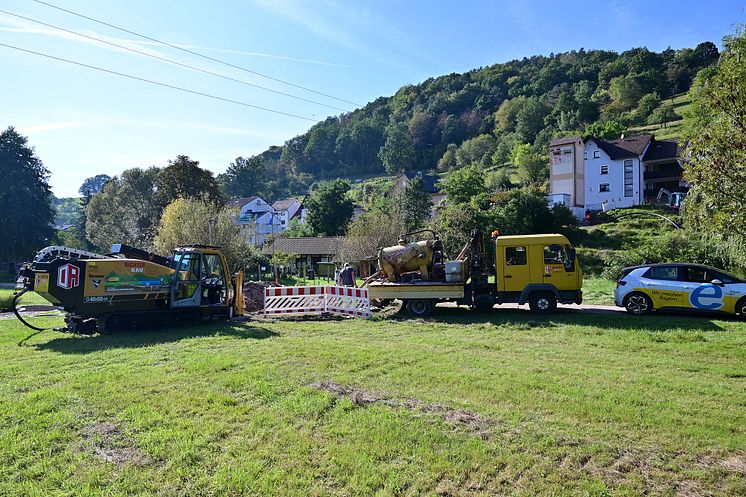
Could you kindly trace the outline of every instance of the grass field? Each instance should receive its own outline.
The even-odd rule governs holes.
[[[674,316],[631,317],[566,312],[542,319],[517,311],[470,312],[462,309],[442,309],[429,321],[406,320],[396,315],[363,320],[253,321],[106,336],[79,337],[53,332],[33,333],[11,318],[0,321],[0,495],[642,495],[744,495],[746,488],[746,323]]]
[[[666,123],[634,127],[630,128],[630,131],[640,133],[653,133],[657,139],[681,139],[682,137],[684,120],[680,117],[684,117],[691,107],[692,102],[688,93],[682,93],[675,96],[672,101],[671,99],[664,99],[660,105],[668,105],[672,104],[673,109],[677,116],[674,120]]]

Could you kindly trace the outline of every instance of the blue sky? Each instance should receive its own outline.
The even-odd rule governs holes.
[[[706,39],[717,43],[746,17],[743,1],[662,1],[564,2],[447,1],[223,0],[163,0],[48,0],[49,3],[259,72],[359,104],[392,94],[402,86],[436,76],[528,56],[584,48],[623,50],[642,45],[654,50],[691,47]],[[72,196],[85,178],[102,172],[113,176],[130,167],[164,166],[178,154],[187,154],[217,174],[225,170],[234,157],[253,155],[306,131],[313,122],[149,85],[0,46],[0,127],[15,126],[26,136],[52,174],[51,183],[56,196]],[[164,47],[28,0],[1,0],[0,9],[250,83],[318,102],[311,103],[179,67],[0,12],[0,43],[19,47],[317,120],[327,116],[354,109],[354,105],[289,86]]]

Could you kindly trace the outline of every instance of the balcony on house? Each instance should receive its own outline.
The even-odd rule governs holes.
[[[644,180],[648,181],[652,180],[677,179],[681,178],[683,170],[678,163],[669,163],[665,164],[660,164],[646,165],[646,169],[644,173]]]

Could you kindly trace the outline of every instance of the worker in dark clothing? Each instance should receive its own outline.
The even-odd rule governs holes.
[[[350,264],[346,263],[343,268],[340,272],[338,276],[338,284],[341,286],[355,286],[355,270]]]

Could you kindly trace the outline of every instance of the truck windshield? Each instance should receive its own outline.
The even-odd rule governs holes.
[[[569,245],[562,246],[558,245],[549,245],[544,247],[544,264],[562,264],[566,272],[573,272],[575,268],[575,249]]]
[[[566,245],[562,247],[562,259],[564,267],[567,272],[572,272],[575,270],[575,266],[576,250],[570,245]]]

